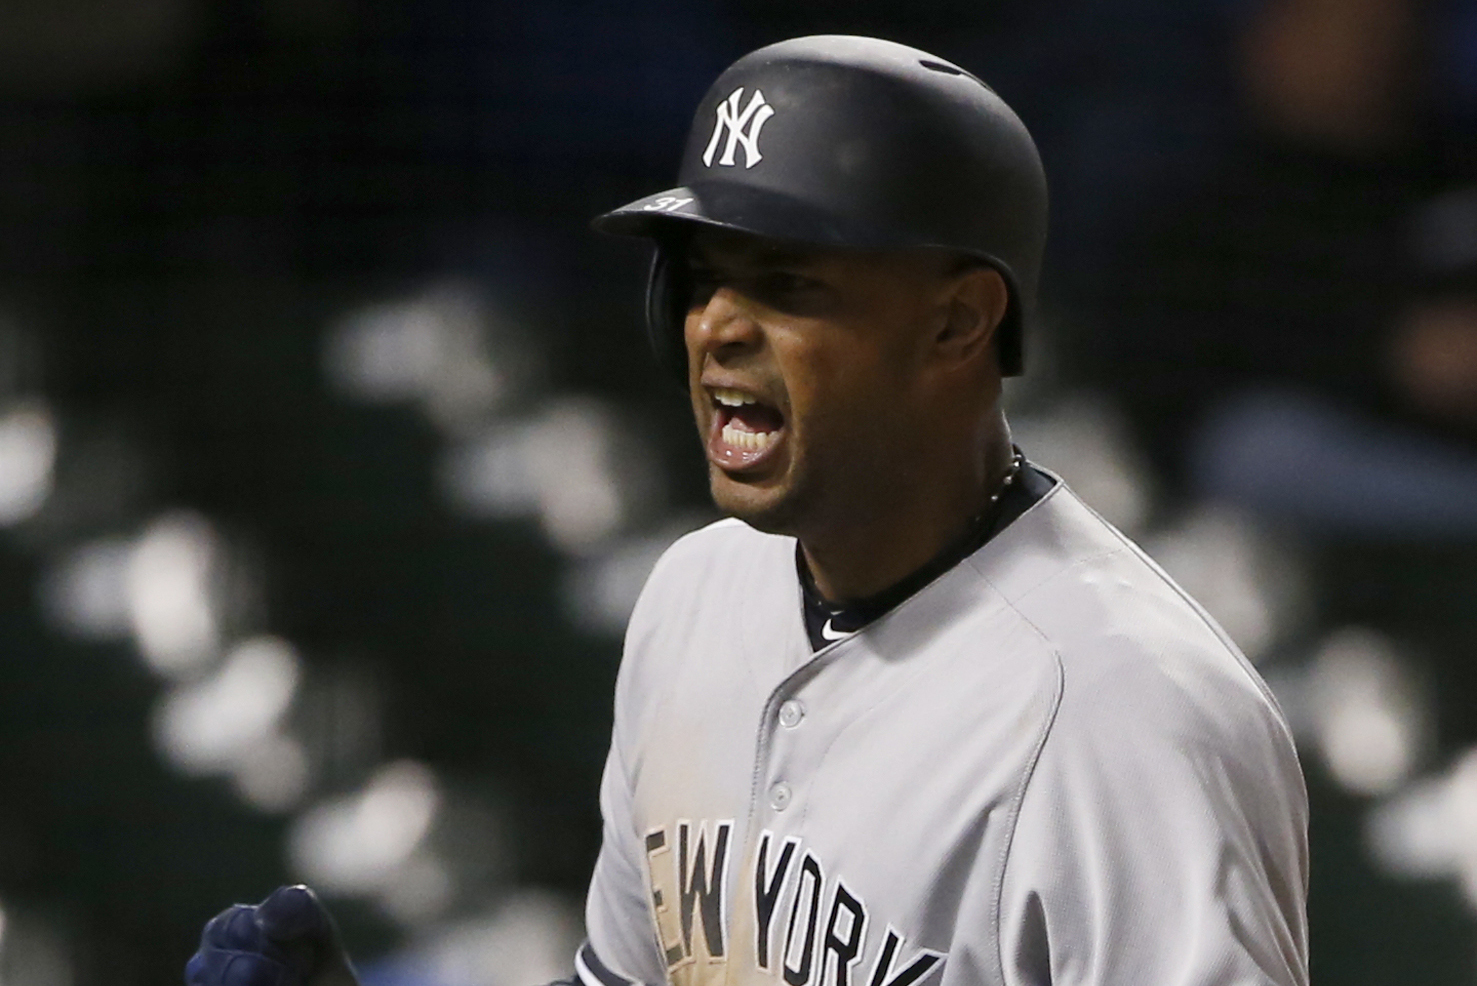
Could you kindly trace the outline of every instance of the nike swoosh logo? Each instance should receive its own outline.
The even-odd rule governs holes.
[[[834,630],[832,626],[832,622],[829,618],[821,629],[821,635],[824,639],[832,641],[839,640],[849,636],[849,632],[842,632]]]

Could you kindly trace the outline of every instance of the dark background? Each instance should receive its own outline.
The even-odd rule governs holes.
[[[447,0],[9,0],[0,13],[0,976],[3,986],[114,986],[177,981],[202,922],[221,907],[304,877],[325,888],[375,983],[529,983],[561,972],[599,835],[596,800],[624,607],[659,546],[708,517],[699,458],[680,397],[665,392],[639,336],[643,251],[587,232],[589,217],[669,182],[693,106],[724,65],[759,44],[802,33],[872,33],[927,49],[976,71],[1013,104],[1038,138],[1054,193],[1043,318],[1029,339],[1031,374],[1011,395],[1021,443],[1162,557],[1262,665],[1301,737],[1313,803],[1312,972],[1319,983],[1470,982],[1477,976],[1469,887],[1477,887],[1477,781],[1462,755],[1477,739],[1477,203],[1477,6],[1469,0],[1006,0],[907,4],[730,0],[502,3]]]

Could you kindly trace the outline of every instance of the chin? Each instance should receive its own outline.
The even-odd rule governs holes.
[[[788,535],[794,533],[795,499],[787,490],[748,484],[732,479],[713,466],[709,484],[713,501],[721,513],[743,521],[750,526],[764,533]]]

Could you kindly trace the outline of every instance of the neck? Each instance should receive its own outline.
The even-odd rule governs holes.
[[[949,465],[962,461],[970,464],[967,470],[956,469],[907,486],[907,494],[866,514],[848,516],[844,523],[799,534],[800,545],[817,590],[828,602],[843,603],[873,596],[903,580],[968,531],[992,501],[1010,471],[1014,455],[1003,416],[993,423],[976,447],[975,455],[953,458]]]

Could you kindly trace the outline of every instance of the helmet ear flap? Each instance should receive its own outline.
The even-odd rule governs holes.
[[[1002,376],[1011,377],[1023,375],[1024,366],[1024,345],[1022,319],[1019,305],[1015,300],[1015,291],[1012,287],[1012,301],[1001,324],[997,329],[997,351],[999,364]]]
[[[657,361],[664,374],[686,392],[688,388],[688,361],[684,335],[684,324],[691,292],[684,252],[677,245],[658,240],[654,250],[648,278],[645,309],[648,340]]]

